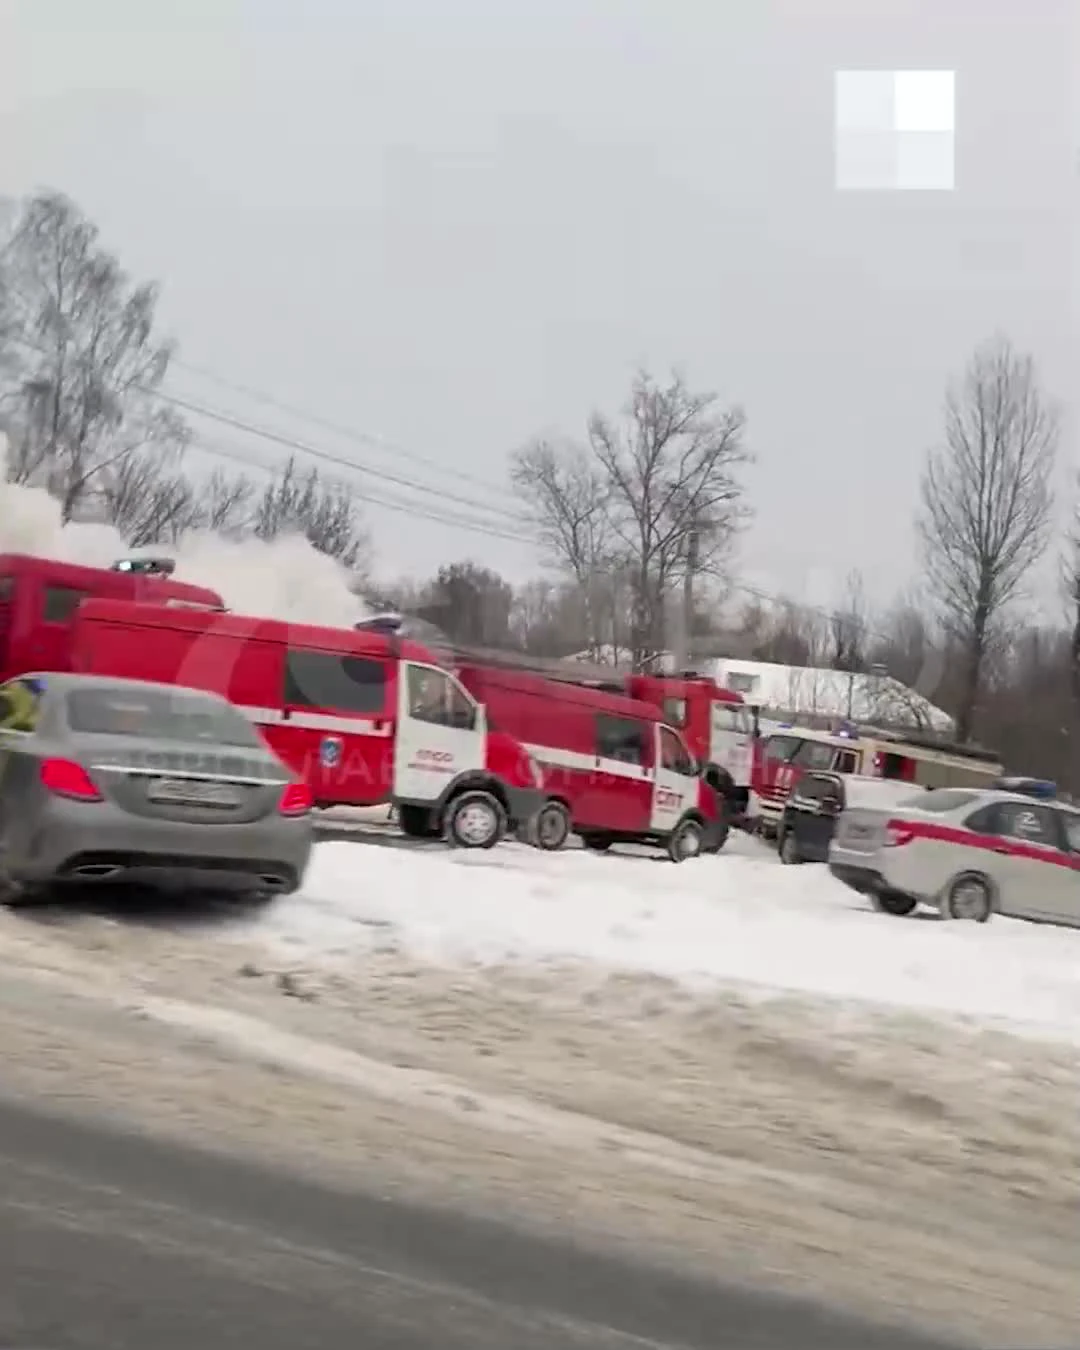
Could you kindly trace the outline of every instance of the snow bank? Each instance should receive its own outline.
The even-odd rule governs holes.
[[[303,537],[292,536],[269,542],[255,540],[231,541],[201,531],[190,535],[167,552],[177,560],[177,578],[216,589],[233,610],[291,621],[349,626],[368,612],[362,601],[348,591],[348,573],[334,560],[316,551]],[[116,530],[107,525],[86,523],[62,525],[58,503],[43,490],[8,484],[4,472],[5,441],[0,435],[0,552],[31,553],[101,567],[132,553]]]
[[[261,920],[261,938],[300,962],[336,964],[388,944],[432,965],[583,962],[600,969],[662,976],[699,991],[731,984],[763,998],[799,994],[1003,1022],[1080,1043],[1080,932],[999,919],[984,927],[921,919],[896,920],[877,914],[819,866],[784,868],[752,841],[737,839],[724,854],[677,867],[644,857],[600,857],[576,851],[551,855],[508,844],[487,854],[422,851],[333,842],[318,846],[303,894],[281,901]]]

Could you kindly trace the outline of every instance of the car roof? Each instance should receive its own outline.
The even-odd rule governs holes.
[[[1022,793],[997,789],[986,789],[974,787],[955,786],[923,790],[928,794],[963,793],[968,800],[949,809],[952,810],[971,810],[972,799],[977,799],[982,806],[998,802],[1008,802],[1022,804],[1029,807],[1045,806],[1052,807],[1071,814],[1080,815],[1080,808],[1059,798],[1045,799]],[[920,809],[913,803],[909,803],[905,809]]]
[[[229,703],[220,694],[168,683],[75,672],[30,671],[19,675],[16,680],[41,680],[47,689],[56,689],[64,693],[81,689],[146,691],[161,692],[200,696],[217,703]]]

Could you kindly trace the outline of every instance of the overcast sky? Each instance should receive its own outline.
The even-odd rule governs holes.
[[[171,388],[434,490],[423,492],[369,478],[372,493],[440,515],[455,512],[516,536],[504,470],[508,451],[540,431],[579,432],[591,407],[617,408],[637,364],[682,367],[691,381],[745,407],[756,464],[747,480],[756,519],[741,548],[743,575],[766,588],[827,601],[854,565],[882,597],[902,586],[915,569],[911,519],[923,450],[938,432],[943,384],[978,341],[1000,329],[1036,356],[1045,383],[1060,399],[1076,398],[1080,188],[1075,0],[441,0],[0,0],[0,192],[18,194],[46,184],[76,197],[135,276],[163,282],[162,318],[191,365],[385,439],[383,444],[353,444],[183,369]],[[833,186],[833,72],[845,69],[956,69],[956,191],[840,193]],[[470,555],[518,579],[537,567],[526,544],[378,506],[370,511],[382,571],[426,572],[445,559]],[[286,452],[228,429],[205,427],[206,442],[268,461]],[[1062,502],[1077,458],[1071,427],[1062,449]]]

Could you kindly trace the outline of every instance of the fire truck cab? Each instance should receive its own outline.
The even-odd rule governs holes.
[[[685,672],[679,675],[636,675],[626,678],[626,689],[631,696],[653,704],[660,709],[665,721],[682,733],[702,769],[704,778],[723,798],[728,819],[733,822],[742,821],[750,813],[756,728],[753,712],[738,693],[718,686],[712,679],[695,672]]]
[[[88,597],[221,609],[224,603],[216,591],[172,580],[172,560],[135,558],[120,560],[110,568],[91,567],[29,555],[0,553],[0,682],[34,670],[68,671],[72,623],[79,605]]]
[[[768,835],[774,835],[792,788],[804,772],[829,771],[910,782],[916,787],[989,787],[1004,771],[996,753],[976,746],[952,744],[915,733],[900,733],[871,727],[861,728],[851,726],[833,732],[793,726],[774,727],[760,739],[754,767],[754,787],[760,801],[761,829]]]
[[[416,837],[445,836],[460,847],[489,848],[509,829],[533,816],[543,800],[540,768],[515,738],[489,727],[485,710],[420,644],[385,633],[296,625],[232,613],[87,599],[74,614],[71,663],[75,670],[165,682],[220,693],[243,710],[282,760],[308,783],[317,807],[395,803],[403,832]]]
[[[667,724],[654,704],[613,691],[545,677],[527,671],[466,664],[456,670],[464,686],[486,707],[493,724],[518,738],[542,768],[546,801],[538,817],[535,842],[547,849],[559,848],[573,831],[588,848],[602,852],[617,842],[659,845],[677,863],[717,847],[725,830],[713,789],[703,781],[698,766],[681,735]]]

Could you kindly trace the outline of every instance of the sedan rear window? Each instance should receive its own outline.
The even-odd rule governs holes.
[[[69,691],[66,695],[67,721],[72,730],[84,733],[128,736],[157,740],[165,739],[194,743],[254,748],[263,745],[257,731],[240,712],[228,704],[194,693],[175,690],[131,689],[116,687],[97,687]]]

